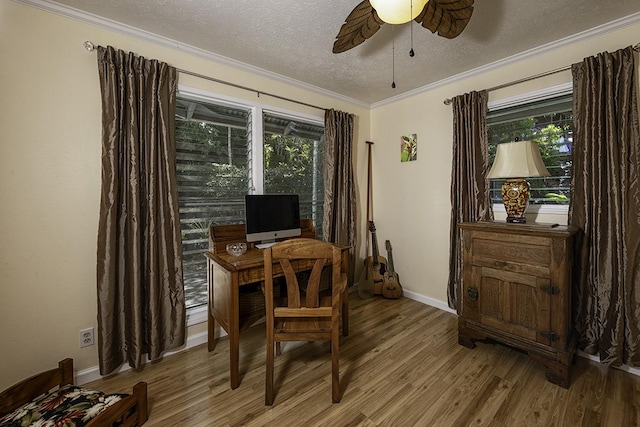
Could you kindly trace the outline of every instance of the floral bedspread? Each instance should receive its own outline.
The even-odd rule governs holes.
[[[122,399],[125,395],[118,394],[106,395],[101,392],[86,389],[72,385],[66,385],[55,391],[41,396],[9,413],[0,419],[0,427],[55,427],[59,426],[70,427],[78,427],[85,426],[91,419],[111,405]]]

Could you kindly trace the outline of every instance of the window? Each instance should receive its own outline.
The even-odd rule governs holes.
[[[250,193],[294,193],[300,196],[301,218],[312,218],[316,228],[321,234],[324,192],[322,168],[324,133],[321,119],[302,118],[280,112],[265,111],[261,106],[248,106],[181,92],[176,101],[176,149],[179,205],[183,245],[183,271],[187,309],[207,304],[208,293],[205,253],[208,249],[208,231],[210,225],[244,223],[244,195]]]
[[[323,177],[323,165],[324,151],[323,136],[324,128],[314,124],[302,122],[270,113],[264,113],[264,194],[294,193],[299,195],[301,218],[311,218],[321,239],[324,194]]]
[[[551,176],[526,178],[531,187],[529,203],[533,205],[569,205],[570,189],[572,135],[572,94],[565,90],[563,94],[517,103],[510,102],[507,106],[490,106],[487,118],[487,129],[489,145],[489,164],[492,165],[495,156],[497,144],[518,140],[532,140],[538,142],[543,160]],[[504,180],[491,180],[490,181],[490,197],[494,204],[502,204],[501,189]]]

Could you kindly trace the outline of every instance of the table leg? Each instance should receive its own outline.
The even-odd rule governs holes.
[[[237,274],[232,274],[229,305],[230,304],[229,328],[230,356],[230,384],[232,389],[236,389],[240,385],[239,368],[239,338],[240,333],[239,318],[239,290]]]
[[[213,270],[213,266],[210,260],[207,259],[207,269],[208,295],[207,318],[208,333],[207,344],[208,352],[213,351],[216,345],[215,336],[215,318],[213,314],[214,302]]]
[[[237,336],[230,335],[230,383],[231,389],[237,389],[240,383],[239,372],[239,337]]]
[[[343,336],[348,336],[349,332],[349,323],[348,319],[349,315],[349,288],[350,287],[346,286],[343,292],[342,299],[342,324]],[[349,249],[342,250],[342,261],[341,270],[348,274],[349,270]]]
[[[347,287],[343,292],[342,299],[342,324],[343,336],[348,336],[349,332],[349,292]]]
[[[214,350],[216,345],[215,334],[214,335],[215,329],[215,319],[213,315],[211,313],[209,308],[208,310],[208,314],[207,318],[208,326],[208,340],[207,344],[208,352],[210,352]]]

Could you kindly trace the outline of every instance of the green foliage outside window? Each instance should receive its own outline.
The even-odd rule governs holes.
[[[287,191],[287,187],[291,189],[303,190],[311,184],[311,176],[314,171],[314,141],[302,138],[280,135],[270,135],[266,137],[264,148],[265,176],[265,189],[277,191]],[[317,155],[321,153],[316,152],[315,157],[317,162]],[[320,173],[317,169],[315,172]]]

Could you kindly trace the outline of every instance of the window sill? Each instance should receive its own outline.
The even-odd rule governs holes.
[[[198,306],[187,309],[187,327],[206,322],[207,320],[207,311],[208,307],[205,303],[205,305]]]
[[[568,215],[569,205],[529,205],[527,209],[527,214],[547,214]],[[506,213],[504,206],[504,204],[499,204],[497,203],[492,205],[494,212],[502,213]]]

